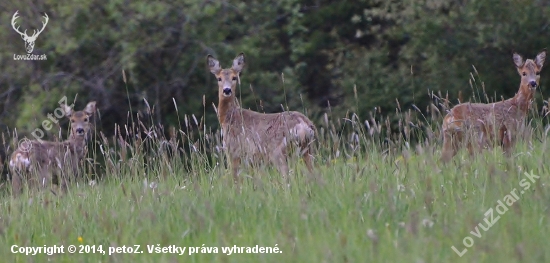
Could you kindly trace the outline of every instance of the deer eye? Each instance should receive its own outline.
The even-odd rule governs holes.
[[[218,78],[218,81],[221,82],[223,80],[220,78]]]
[[[89,120],[90,119],[86,118],[85,117],[84,122],[88,122]]]
[[[71,120],[71,123],[74,123],[75,121],[76,120]]]
[[[235,77],[233,77],[232,80],[235,81],[238,79]]]
[[[538,71],[537,70],[536,75],[540,75],[540,71]]]
[[[526,76],[526,72],[523,72],[522,75],[525,76]]]

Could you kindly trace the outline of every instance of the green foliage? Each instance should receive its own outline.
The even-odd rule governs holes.
[[[368,118],[375,108],[384,116],[393,115],[396,107],[407,110],[416,105],[423,113],[434,100],[427,94],[433,93],[448,97],[453,104],[457,102],[460,92],[466,101],[474,94],[477,101],[486,101],[483,91],[493,100],[511,97],[517,91],[518,79],[511,62],[511,51],[516,50],[528,57],[547,46],[546,39],[550,27],[545,18],[550,16],[550,6],[544,1],[526,2],[512,0],[503,5],[500,1],[486,0],[469,3],[445,0],[387,1],[246,1],[237,3],[188,0],[165,2],[141,2],[81,0],[68,2],[50,1],[7,3],[0,19],[9,22],[14,11],[20,10],[19,24],[28,29],[40,26],[39,11],[48,12],[51,21],[37,40],[35,53],[45,53],[48,61],[13,61],[10,55],[24,52],[23,43],[14,31],[6,30],[0,33],[0,39],[7,44],[1,57],[0,98],[2,122],[11,130],[40,118],[55,105],[53,96],[78,94],[78,101],[97,100],[100,111],[105,113],[101,121],[102,130],[111,135],[115,123],[126,123],[130,107],[134,114],[147,111],[147,104],[154,107],[154,114],[163,125],[178,126],[174,100],[180,105],[177,112],[201,116],[206,123],[216,125],[216,117],[211,105],[217,103],[216,84],[204,65],[206,53],[214,54],[226,67],[237,53],[245,52],[248,66],[243,74],[240,98],[244,107],[266,112],[280,111],[281,107],[300,110],[307,108],[310,116],[320,124],[322,113],[330,111],[333,118],[342,118],[351,110],[363,118]],[[473,90],[469,83],[471,71],[479,77],[477,87],[486,90]],[[546,93],[550,75],[543,72],[541,92]],[[130,102],[129,106],[122,78],[123,69],[126,73]]]

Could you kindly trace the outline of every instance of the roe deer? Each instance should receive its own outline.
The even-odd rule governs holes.
[[[12,191],[16,196],[21,190],[21,180],[24,179],[28,180],[30,184],[38,183],[42,188],[51,183],[53,173],[58,175],[58,184],[65,190],[67,186],[68,174],[72,173],[75,177],[79,172],[79,164],[86,153],[86,143],[87,137],[91,128],[90,119],[96,111],[96,102],[89,102],[84,110],[73,112],[72,108],[64,104],[60,106],[64,110],[65,116],[69,118],[71,127],[69,137],[67,140],[60,142],[55,142],[36,140],[25,140],[21,141],[18,147],[13,153],[9,164],[11,172],[12,182]]]
[[[250,110],[240,108],[235,97],[237,81],[245,63],[244,53],[240,53],[233,61],[232,67],[227,69],[221,69],[219,61],[210,55],[207,56],[207,64],[211,72],[218,79],[218,94],[219,98],[218,109],[218,116],[222,131],[222,142],[228,153],[232,168],[234,180],[238,182],[238,170],[242,158],[257,161],[268,161],[274,164],[285,178],[288,174],[287,154],[290,146],[296,143],[310,173],[313,171],[312,156],[312,143],[315,137],[316,129],[313,123],[305,116],[299,112],[291,111],[279,113],[267,114],[260,113]]]
[[[465,139],[470,154],[474,153],[472,144],[477,143],[481,149],[486,147],[490,147],[495,143],[500,144],[506,154],[510,154],[511,148],[514,144],[517,136],[521,132],[521,128],[525,126],[525,120],[537,87],[539,85],[540,75],[546,56],[546,49],[538,54],[534,60],[530,59],[525,60],[517,53],[513,53],[513,60],[521,79],[519,90],[513,98],[506,100],[489,104],[477,103],[464,103],[454,106],[443,120],[442,131],[444,138],[441,160],[445,162],[450,160],[456,154]],[[471,138],[467,138],[467,132],[471,132]]]

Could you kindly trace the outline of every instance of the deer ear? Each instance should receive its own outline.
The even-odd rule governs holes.
[[[536,65],[539,67],[539,71],[542,68],[545,61],[546,55],[546,50],[542,50],[536,57],[535,61]]]
[[[86,107],[83,111],[89,116],[91,116],[95,113],[96,109],[96,102],[94,101],[90,102],[89,102]]]
[[[523,58],[518,53],[514,53],[513,55],[513,59],[514,63],[518,69],[519,68],[522,67],[524,64]]]
[[[218,59],[217,61],[213,56],[209,55],[207,57],[207,64],[211,73],[215,75],[220,74],[218,73],[222,70],[221,69]]]
[[[64,104],[60,105],[64,112],[66,117],[71,117],[73,112],[72,107],[70,106],[65,105],[67,104]]]
[[[240,73],[242,70],[245,64],[245,60],[244,53],[240,53],[233,61],[232,69],[237,72]]]

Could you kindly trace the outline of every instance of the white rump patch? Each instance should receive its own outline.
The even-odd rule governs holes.
[[[299,140],[300,141],[302,141],[310,139],[314,137],[314,130],[306,123],[302,121],[294,126],[290,131],[290,136]]]
[[[26,154],[20,153],[16,153],[15,157],[11,159],[9,164],[12,169],[19,169],[21,170],[26,169],[30,166],[30,162],[31,163],[29,158]]]

